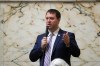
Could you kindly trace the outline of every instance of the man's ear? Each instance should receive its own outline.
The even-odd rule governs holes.
[[[60,18],[58,20],[60,23]]]

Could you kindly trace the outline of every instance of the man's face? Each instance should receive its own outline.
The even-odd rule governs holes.
[[[58,26],[60,19],[57,19],[56,14],[54,13],[50,13],[48,12],[45,17],[46,17],[46,27],[47,25],[49,29],[54,29],[58,28]]]

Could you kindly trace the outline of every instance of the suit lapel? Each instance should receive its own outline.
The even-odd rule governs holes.
[[[57,43],[58,45],[61,38],[62,40],[62,30],[60,29],[56,38],[53,49],[52,53],[53,53],[57,45]]]

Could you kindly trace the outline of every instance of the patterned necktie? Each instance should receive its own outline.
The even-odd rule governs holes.
[[[45,53],[44,66],[49,66],[51,61],[51,48],[52,38],[54,34],[52,33],[51,32],[50,36],[47,48]]]

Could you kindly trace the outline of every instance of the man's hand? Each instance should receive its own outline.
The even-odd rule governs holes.
[[[70,43],[70,39],[67,31],[64,35],[63,33],[63,38],[64,42],[68,48],[70,46],[69,41]]]
[[[41,42],[41,48],[44,50],[47,46],[47,37],[43,37],[42,41]]]

